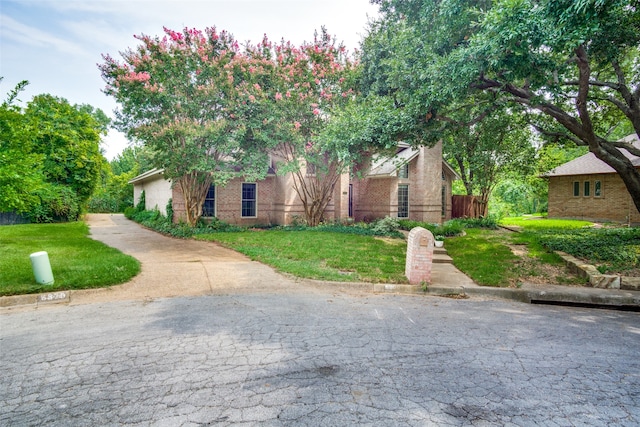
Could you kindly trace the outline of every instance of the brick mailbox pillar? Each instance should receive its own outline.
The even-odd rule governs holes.
[[[417,285],[423,283],[430,283],[431,279],[431,274],[434,246],[434,235],[428,230],[421,227],[415,227],[410,232],[408,238],[407,251],[405,269],[405,274],[411,285]]]

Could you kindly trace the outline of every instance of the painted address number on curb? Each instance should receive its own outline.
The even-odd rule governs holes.
[[[55,292],[57,293],[40,294],[38,300],[41,302],[46,302],[67,299],[67,292]]]

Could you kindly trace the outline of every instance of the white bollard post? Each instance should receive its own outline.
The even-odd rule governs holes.
[[[42,251],[40,252],[33,253],[29,256],[31,261],[35,278],[37,283],[45,285],[54,285],[54,279],[52,271],[47,252]]]

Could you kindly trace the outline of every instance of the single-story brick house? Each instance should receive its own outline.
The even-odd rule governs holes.
[[[451,185],[453,180],[459,178],[455,171],[442,159],[442,144],[429,148],[413,148],[406,144],[399,144],[396,155],[391,157],[374,156],[367,164],[358,168],[362,173],[356,178],[347,173],[343,174],[336,185],[330,202],[326,209],[324,219],[330,221],[337,221],[351,218],[356,221],[371,220],[388,216],[438,223],[451,219]],[[273,164],[266,177],[261,181],[249,182],[239,177],[232,180],[223,187],[211,186],[203,207],[204,217],[215,217],[228,223],[248,226],[258,224],[289,224],[297,217],[304,218],[304,208],[293,186],[293,174],[276,175]],[[162,177],[162,170],[153,169],[130,180],[134,187],[134,204],[139,203],[141,192],[145,190],[145,205],[147,209],[156,208],[166,215],[165,206],[171,198],[175,222],[184,219],[184,201],[179,186],[171,188],[171,184]]]
[[[592,153],[587,153],[552,170],[543,175],[548,178],[549,183],[548,200],[548,218],[565,218],[604,222],[616,222],[632,224],[640,224],[640,214],[622,180],[615,170],[599,159]],[[625,137],[623,140],[632,144],[640,149],[640,141],[636,134]],[[634,166],[640,167],[640,158],[629,153],[625,150],[621,150],[626,157],[630,159]]]

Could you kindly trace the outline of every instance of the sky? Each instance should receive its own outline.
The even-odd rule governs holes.
[[[256,43],[266,34],[273,41],[284,39],[297,44],[313,40],[314,31],[324,27],[351,51],[358,48],[362,37],[366,34],[367,22],[377,16],[377,6],[369,4],[368,0],[89,0],[0,0],[0,76],[4,77],[0,85],[0,99],[4,101],[7,93],[23,80],[29,80],[28,88],[18,96],[23,106],[36,95],[46,93],[66,99],[72,104],[88,104],[100,109],[112,117],[117,105],[113,99],[101,93],[105,85],[97,66],[105,53],[120,60],[120,53],[138,44],[133,35],[145,34],[152,36],[163,34],[163,27],[181,31],[185,27],[201,29],[214,26],[219,30],[228,30],[239,42],[250,41]],[[128,142],[122,133],[111,129],[101,145],[107,159],[111,160],[127,146]]]

